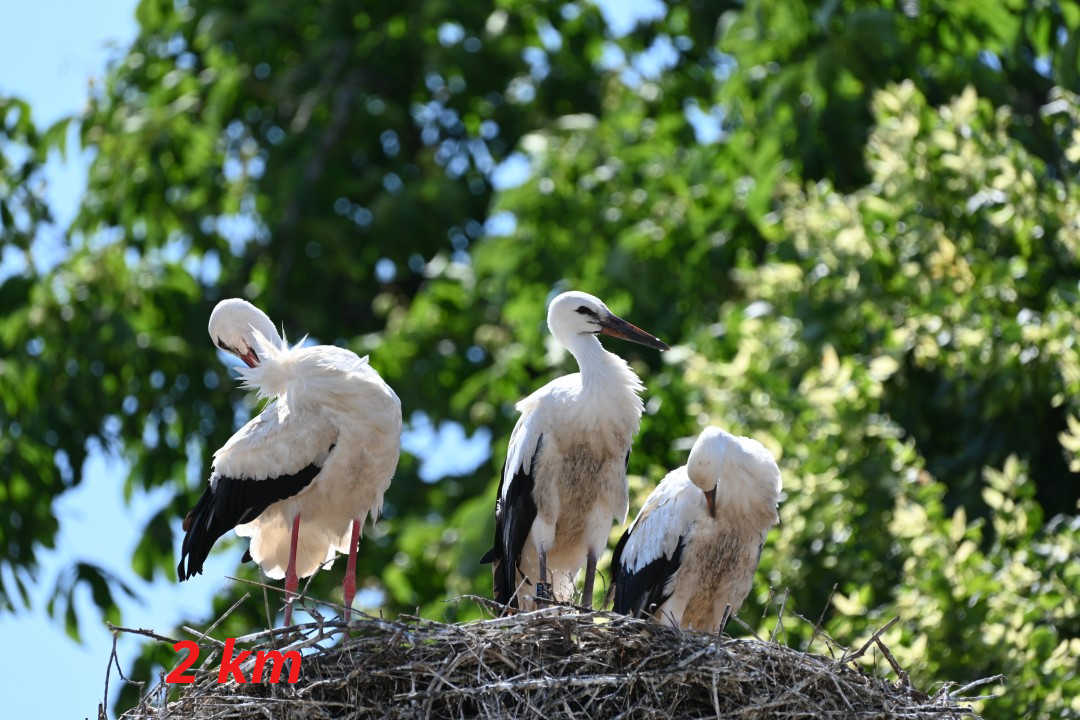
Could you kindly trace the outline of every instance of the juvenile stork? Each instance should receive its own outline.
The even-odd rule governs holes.
[[[212,312],[208,330],[215,345],[241,358],[247,366],[239,371],[246,387],[256,388],[260,397],[271,399],[263,411],[238,430],[214,455],[209,483],[194,509],[186,515],[183,526],[186,533],[177,570],[180,582],[200,572],[213,543],[230,529],[251,540],[245,558],[254,560],[271,579],[285,578],[286,599],[285,624],[291,624],[291,611],[299,577],[307,577],[341,553],[349,553],[344,583],[344,602],[347,620],[355,591],[356,549],[366,517],[376,520],[398,461],[402,420],[399,399],[363,356],[335,346],[289,347],[263,312],[243,299],[222,300]]]
[[[585,565],[584,604],[591,607],[597,558],[606,546],[612,521],[625,521],[628,505],[626,470],[631,444],[642,414],[641,381],[623,359],[604,350],[596,336],[602,333],[666,351],[667,346],[657,338],[613,314],[600,299],[582,292],[565,292],[550,302],[546,321],[552,334],[575,358],[581,372],[557,378],[516,404],[520,416],[512,433],[498,491],[494,545],[482,560],[493,563],[494,597],[498,602],[524,609],[534,607],[536,598],[570,601],[577,572]]]
[[[737,613],[749,591],[768,529],[777,521],[777,506],[781,485],[779,468],[769,451],[754,439],[736,436],[712,426],[702,431],[691,451],[687,464],[669,473],[649,496],[631,527],[623,534],[612,556],[615,612],[650,617],[674,626],[709,631],[721,630],[726,615]]]

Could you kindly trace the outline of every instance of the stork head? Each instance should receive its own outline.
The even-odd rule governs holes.
[[[218,347],[237,356],[250,367],[255,367],[260,361],[255,349],[256,345],[255,334],[256,330],[270,342],[281,345],[280,336],[268,316],[252,304],[243,299],[231,298],[219,302],[211,313],[208,329],[212,342]]]
[[[668,346],[656,337],[617,316],[597,297],[580,291],[569,291],[556,296],[549,305],[547,318],[548,326],[553,335],[565,346],[569,346],[575,336],[585,334],[593,335],[603,334],[624,339],[661,350],[667,350]]]
[[[710,516],[715,517],[718,506],[735,511],[751,511],[775,514],[781,483],[779,468],[771,454],[761,443],[749,438],[735,436],[717,427],[707,427],[694,443],[687,464],[687,472],[691,481],[705,493]]]

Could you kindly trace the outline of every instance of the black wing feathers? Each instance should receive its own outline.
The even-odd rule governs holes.
[[[621,557],[630,534],[631,527],[622,534],[613,551],[611,563],[611,572],[612,576],[611,581],[613,590],[622,573],[621,561]]]
[[[177,569],[178,579],[182,581],[202,572],[204,562],[216,540],[237,525],[252,521],[273,503],[297,494],[310,483],[321,470],[320,466],[310,464],[296,473],[260,480],[240,478],[218,477],[215,486],[208,486],[193,510],[185,517],[184,526],[186,532]]]
[[[615,589],[614,612],[640,617],[653,612],[671,596],[664,591],[668,581],[679,568],[685,543],[685,536],[680,537],[674,553],[670,559],[663,554],[635,572],[630,572],[622,564],[622,553],[630,533],[629,529],[620,539],[614,551],[612,563],[613,582]]]
[[[502,491],[505,473],[501,476],[496,507],[496,524],[493,548],[486,553],[481,562],[493,562],[493,596],[497,602],[517,608],[516,592],[518,584],[517,576],[521,553],[537,513],[535,501],[533,497],[534,477],[533,472],[526,473],[520,467],[511,479],[504,503]],[[530,463],[530,468],[535,472],[536,462],[543,440],[542,434],[537,441],[537,445]]]

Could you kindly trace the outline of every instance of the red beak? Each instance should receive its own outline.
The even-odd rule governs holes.
[[[248,348],[247,352],[243,354],[239,354],[239,356],[245,363],[249,367],[253,368],[258,365],[259,359],[254,349]]]
[[[712,490],[706,493],[705,494],[709,511],[711,517],[715,518],[715,504],[716,486]]]

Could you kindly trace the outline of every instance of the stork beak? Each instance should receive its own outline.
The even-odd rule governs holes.
[[[249,347],[246,353],[241,354],[237,354],[245,363],[248,367],[253,368],[259,364],[259,359],[257,354],[254,349]]]
[[[712,490],[706,493],[705,494],[706,499],[710,516],[710,517],[715,518],[715,505],[716,485]]]
[[[601,327],[599,333],[623,339],[663,351],[669,349],[668,345],[649,333],[613,314],[609,314],[598,321]]]

